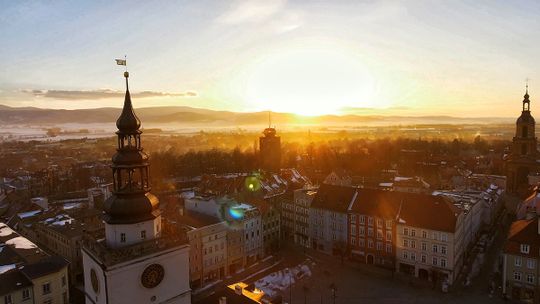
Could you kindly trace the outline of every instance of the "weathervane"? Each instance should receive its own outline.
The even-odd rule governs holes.
[[[125,54],[124,59],[115,59],[117,64],[117,65],[121,65],[125,66],[125,69],[124,76],[126,79],[126,88],[128,91],[128,80],[129,74],[127,70],[127,54],[126,56]]]

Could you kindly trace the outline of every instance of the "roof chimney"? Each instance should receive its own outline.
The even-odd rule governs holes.
[[[241,286],[237,284],[235,287],[235,293],[239,295],[242,295],[243,294],[243,290],[242,286]]]

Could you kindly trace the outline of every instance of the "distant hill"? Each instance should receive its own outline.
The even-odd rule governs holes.
[[[513,118],[462,118],[447,116],[395,116],[373,115],[328,115],[308,117],[287,113],[272,113],[272,123],[277,125],[302,123],[307,124],[340,125],[400,125],[423,124],[472,124],[495,123],[513,123]],[[143,122],[166,124],[174,123],[181,124],[192,124],[199,125],[206,124],[230,126],[255,125],[266,124],[268,116],[267,112],[253,112],[247,113],[210,110],[183,106],[175,107],[152,107],[136,109],[137,114]],[[120,113],[121,108],[105,108],[70,110],[48,109],[29,107],[19,108],[0,105],[0,124],[52,124],[79,123],[83,124],[92,123],[109,123],[116,120]]]

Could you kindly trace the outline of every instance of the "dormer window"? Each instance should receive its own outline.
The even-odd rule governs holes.
[[[530,248],[531,247],[527,244],[521,244],[520,248],[520,252],[525,254],[529,254]]]

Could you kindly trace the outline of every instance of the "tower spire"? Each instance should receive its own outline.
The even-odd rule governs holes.
[[[268,114],[268,128],[271,128],[271,112],[269,109]]]

